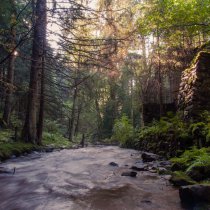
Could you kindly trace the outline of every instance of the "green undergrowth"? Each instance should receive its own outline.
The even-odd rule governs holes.
[[[66,138],[61,135],[62,134],[56,133],[52,133],[44,132],[43,137],[43,145],[48,146],[49,146],[49,145],[54,147],[55,148],[70,148],[72,145],[72,143]]]
[[[192,185],[198,183],[190,177],[185,173],[181,171],[176,171],[174,172],[173,172],[171,177],[170,180],[175,186],[179,186]]]
[[[123,115],[122,118],[116,120],[114,126],[112,140],[118,140],[123,147],[131,148],[153,152],[170,158],[171,157],[177,156],[187,149],[193,146],[197,146],[199,148],[206,147],[210,146],[210,114],[205,111],[200,116],[199,120],[195,121],[184,121],[180,113],[175,114],[169,113],[164,117],[160,118],[160,120],[156,120],[140,129],[137,129],[133,127],[128,117]]]
[[[13,155],[18,156],[19,156],[25,153],[29,153],[35,150],[42,150],[47,147],[58,148],[69,148],[73,145],[72,144],[68,139],[63,137],[61,134],[57,133],[52,133],[44,132],[42,146],[40,146],[28,143],[23,142],[19,140],[18,141],[14,141],[14,131],[10,129],[1,129],[0,132],[0,160],[5,160],[13,156]]]
[[[198,149],[194,147],[192,149],[188,150],[187,150],[179,157],[175,157],[171,159],[172,164],[173,162],[172,169],[173,169],[177,171],[183,171],[183,173],[184,173],[192,179],[199,182],[203,181],[208,182],[210,181],[210,147]]]
[[[115,120],[114,128],[113,129],[113,134],[110,141],[111,142],[119,141],[120,145],[123,147],[128,147],[126,148],[133,147],[133,141],[135,133],[135,131],[132,125],[130,120],[129,119],[126,115],[124,115],[119,119]]]
[[[14,155],[17,156],[19,156],[25,153],[29,153],[34,150],[38,149],[38,146],[32,144],[26,143],[28,144],[21,142],[11,142],[9,143],[0,143],[0,159],[3,160],[7,159]]]
[[[177,155],[177,154],[180,150],[184,149],[190,145],[192,141],[192,137],[189,133],[189,129],[187,123],[184,122],[178,114],[174,116],[172,113],[168,113],[167,117],[163,117],[158,121],[154,121],[149,125],[146,126],[138,131],[138,136],[135,140],[134,143],[134,147],[140,150],[144,150],[154,152],[168,157]]]

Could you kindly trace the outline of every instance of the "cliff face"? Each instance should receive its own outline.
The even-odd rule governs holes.
[[[182,74],[181,82],[179,91],[178,100],[178,109],[182,111],[183,111],[185,117],[197,117],[205,110],[206,110],[210,111],[210,52],[206,51],[200,51],[194,60],[192,66],[184,71]]]

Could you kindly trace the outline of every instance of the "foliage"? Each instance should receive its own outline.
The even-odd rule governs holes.
[[[155,152],[162,152],[169,152],[175,153],[174,148],[176,150],[181,149],[178,147],[182,147],[187,144],[190,139],[190,135],[189,137],[188,132],[187,124],[180,118],[179,114],[175,115],[175,116],[170,113],[165,117],[162,117],[159,121],[155,121],[150,125],[143,128],[139,130],[138,138],[136,141],[136,147],[140,149],[142,147],[147,150],[152,150],[150,151],[158,150]],[[169,155],[173,155],[175,154],[171,154]]]
[[[185,173],[181,171],[176,171],[172,173],[172,176],[170,180],[175,186],[180,186],[189,185],[196,184],[196,182],[192,179]]]
[[[11,141],[11,139],[13,135],[13,134],[12,130],[8,129],[3,129],[5,130],[0,130],[0,143],[3,143]]]
[[[119,119],[115,120],[113,131],[112,141],[113,140],[118,140],[121,144],[123,146],[129,147],[133,144],[134,134],[134,129],[130,121],[126,115],[124,115]]]
[[[17,156],[21,155],[21,154],[30,152],[38,148],[39,147],[32,144],[28,144],[21,142],[11,142],[9,143],[0,143],[0,159],[3,160],[10,158],[12,155],[16,155]]]
[[[193,164],[197,162],[197,161],[199,162],[200,157],[202,160],[202,157],[207,157],[205,156],[209,154],[208,153],[209,149],[206,148],[198,149],[194,147],[192,149],[188,150],[187,150],[179,157],[175,157],[170,160],[174,163],[177,163],[183,166],[183,168],[187,169],[188,168]]]
[[[136,9],[141,10],[143,15],[138,19],[139,31],[143,34],[149,34],[154,33],[158,30],[169,40],[170,38],[176,42],[180,39],[181,34],[190,35],[192,40],[193,35],[196,35],[198,31],[205,31],[209,25],[209,7],[210,1],[208,0],[203,1],[199,0],[188,0],[184,1],[180,0],[168,0],[166,1],[153,0],[149,1],[145,1],[144,3],[140,3]]]
[[[198,140],[201,139],[202,141],[202,145],[199,146],[210,146],[210,116],[209,112],[205,111],[201,114],[200,119],[202,121],[198,121],[190,124],[189,129],[190,133],[193,137],[193,138]]]
[[[52,133],[44,132],[43,137],[43,144],[44,146],[49,145],[50,145],[56,148],[62,147],[69,148],[72,146],[71,142],[66,138],[61,135],[62,134],[56,133]]]
[[[189,167],[187,168],[186,172],[190,172],[193,168],[203,167],[207,167],[210,168],[210,150],[208,153],[206,152],[199,156],[196,156],[195,159]]]
[[[44,128],[46,132],[51,133],[55,133],[59,132],[60,128],[60,124],[56,121],[55,120],[51,120],[47,119],[48,120],[45,120]]]

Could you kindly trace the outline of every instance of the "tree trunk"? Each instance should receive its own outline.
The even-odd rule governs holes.
[[[160,54],[160,40],[159,33],[159,29],[157,29],[157,42],[158,52],[157,50],[158,56],[158,76],[159,92],[159,113],[160,117],[162,116],[163,112],[163,102],[162,83],[161,69]]]
[[[37,0],[36,7],[36,19],[34,27],[33,43],[32,54],[32,59],[30,75],[29,93],[28,98],[28,106],[27,111],[24,128],[23,131],[23,138],[27,141],[34,143],[37,143],[37,116],[38,94],[39,86],[38,88],[42,67],[42,59],[44,54],[44,50],[46,31],[46,0]]]
[[[38,145],[41,145],[42,143],[43,126],[44,124],[44,91],[45,87],[44,89],[45,83],[45,60],[43,56],[42,70],[41,79],[41,84],[40,99],[40,103],[39,118],[37,130],[37,138],[38,136],[37,141]]]
[[[7,77],[6,81],[8,85],[6,92],[5,101],[3,117],[3,123],[7,126],[9,125],[10,121],[11,110],[12,104],[12,95],[13,91],[14,75],[14,69],[15,69],[14,65],[15,61],[15,53],[12,53],[9,59],[9,61],[7,73]],[[15,30],[13,25],[11,28],[11,29],[10,39],[11,49],[13,49],[15,45],[15,39],[16,35]]]
[[[11,55],[10,60],[9,58],[9,63],[7,75],[7,79],[6,81],[8,84],[8,88],[6,92],[5,101],[3,117],[3,122],[7,125],[9,125],[10,121],[11,110],[12,104],[12,94],[13,90],[14,74],[14,69],[15,55]]]
[[[74,88],[73,99],[73,104],[72,108],[71,115],[69,123],[69,139],[71,142],[73,134],[74,130],[75,113],[76,100],[77,96],[77,87]],[[76,82],[75,80],[75,84],[76,86]]]
[[[97,130],[98,138],[100,139],[101,138],[102,130],[102,119],[100,111],[100,108],[98,100],[99,99],[95,98],[95,104],[97,115]],[[98,95],[97,93],[97,96],[95,97],[99,96]]]
[[[80,116],[82,109],[82,105],[81,103],[78,107],[77,113],[76,126],[75,124],[74,136],[76,136],[79,130],[79,128]]]

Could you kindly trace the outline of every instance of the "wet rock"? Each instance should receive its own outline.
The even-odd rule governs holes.
[[[160,157],[160,156],[157,155],[152,153],[145,152],[143,153],[142,154],[142,158],[143,162],[150,162],[155,161],[161,158]]]
[[[148,171],[151,173],[157,173],[157,170],[151,169]]]
[[[158,169],[158,173],[161,175],[168,174],[169,172],[166,168],[162,167],[159,167]]]
[[[193,180],[187,175],[183,172],[179,171],[177,171],[173,173],[169,181],[176,186],[183,186],[196,184],[197,183]]]
[[[162,167],[166,167],[165,168],[171,167],[171,162],[169,161],[160,161],[158,165]]]
[[[167,180],[170,180],[172,176],[170,175],[163,175],[162,177]]]
[[[137,171],[147,171],[147,165],[145,164],[136,164],[132,166],[131,169]]]
[[[149,204],[153,203],[149,200],[142,200],[141,203],[145,203]]]
[[[196,184],[198,185],[194,185],[184,186],[179,189],[179,193],[181,201],[183,202],[190,203],[194,201],[195,202],[210,202],[210,185],[200,184]]]
[[[124,172],[120,175],[123,176],[125,176],[136,177],[137,173],[138,172],[132,171],[127,171],[129,172]]]
[[[110,162],[109,165],[111,166],[118,167],[119,165],[118,164],[114,162]]]
[[[12,169],[8,169],[3,167],[0,167],[0,174],[14,174],[16,169],[17,168]]]
[[[52,147],[47,147],[46,149],[45,147],[45,152],[49,153],[54,151],[54,148]]]

